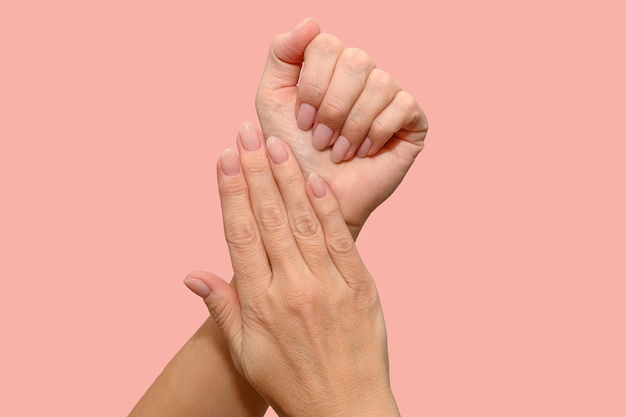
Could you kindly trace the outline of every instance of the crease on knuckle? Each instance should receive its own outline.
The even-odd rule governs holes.
[[[298,88],[299,88],[299,92],[302,97],[305,98],[305,101],[311,100],[317,103],[321,102],[326,92],[326,89],[324,85],[322,80],[314,79],[316,80],[310,80],[300,84]]]
[[[293,189],[302,189],[304,186],[304,180],[301,172],[296,170],[283,170],[278,177],[279,177],[281,189],[285,188],[290,190]]]
[[[388,134],[387,130],[384,125],[381,121],[380,119],[375,119],[372,123],[371,127],[370,128],[370,137],[372,140],[377,139],[377,140],[381,140],[387,137],[389,135]]]
[[[320,111],[320,118],[331,123],[329,124],[340,124],[341,121],[343,121],[347,113],[344,108],[342,102],[336,99],[332,98],[326,98],[322,104]]]
[[[320,225],[315,219],[312,213],[307,213],[296,216],[293,221],[292,228],[293,234],[298,238],[310,238],[315,236],[320,233]]]
[[[353,251],[355,246],[352,237],[349,235],[342,235],[331,238],[327,243],[328,248],[330,252],[334,255],[343,256],[349,254]]]
[[[255,225],[250,220],[238,220],[225,227],[225,237],[228,244],[237,248],[246,249],[253,247],[258,242],[258,237]]]
[[[247,163],[242,164],[244,170],[247,177],[256,176],[264,176],[271,175],[271,167],[266,159],[255,159],[251,161],[247,161]]]
[[[280,227],[285,224],[286,220],[285,214],[281,207],[275,204],[266,204],[258,208],[257,214],[259,226],[265,229],[272,230]]]
[[[344,123],[343,130],[342,128],[342,133],[350,139],[350,136],[363,136],[367,131],[367,127],[363,120],[357,115],[350,114]]]
[[[220,197],[221,198],[234,196],[247,195],[247,186],[245,182],[241,181],[224,183],[221,182],[218,184]]]

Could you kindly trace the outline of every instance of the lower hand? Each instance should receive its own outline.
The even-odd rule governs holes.
[[[372,211],[386,199],[398,186],[423,147],[428,127],[427,119],[413,96],[402,89],[397,81],[388,73],[378,68],[368,54],[356,48],[347,48],[334,36],[322,32],[315,21],[306,20],[291,32],[277,36],[272,42],[263,75],[257,91],[256,106],[261,128],[266,136],[276,136],[288,142],[305,175],[315,171],[325,179],[334,192],[346,222],[355,238]]]

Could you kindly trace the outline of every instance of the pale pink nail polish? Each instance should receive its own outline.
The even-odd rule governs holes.
[[[210,295],[211,291],[209,287],[201,280],[197,278],[186,277],[183,282],[189,289],[197,295],[204,299]]]
[[[326,187],[323,181],[320,176],[315,173],[310,173],[308,180],[312,191],[315,197],[320,198],[324,197],[326,194]]]
[[[340,162],[344,160],[351,146],[350,142],[343,136],[339,136],[332,149],[331,154],[331,160],[336,163]]]
[[[334,134],[332,129],[321,123],[318,123],[314,131],[312,141],[313,147],[317,150],[322,150],[329,146],[329,144]]]
[[[240,173],[240,164],[238,154],[233,149],[229,148],[222,153],[220,159],[220,163],[223,173],[227,176],[234,176]]]
[[[254,151],[258,150],[261,146],[259,135],[257,129],[249,123],[244,123],[240,129],[239,135],[243,148],[248,151]]]
[[[312,127],[315,118],[316,110],[313,106],[302,102],[298,111],[297,118],[297,123],[300,130],[307,131]]]
[[[266,146],[271,159],[276,164],[281,164],[287,161],[289,156],[285,147],[284,143],[275,137],[269,137],[266,143]]]
[[[357,157],[362,158],[366,157],[372,145],[372,141],[368,138],[366,138],[363,142],[359,148],[356,153]]]

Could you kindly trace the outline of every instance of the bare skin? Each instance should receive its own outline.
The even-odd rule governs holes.
[[[310,172],[318,172],[333,191],[353,238],[357,237],[365,221],[374,208],[385,200],[399,184],[422,147],[427,128],[427,121],[414,99],[407,93],[402,91],[391,78],[372,67],[371,62],[364,66],[362,72],[369,75],[359,78],[362,85],[352,86],[349,97],[335,114],[324,110],[324,97],[329,88],[333,96],[341,96],[341,91],[330,87],[338,60],[349,62],[355,56],[359,62],[368,62],[362,51],[344,56],[345,48],[330,35],[320,34],[319,27],[315,21],[306,20],[290,33],[277,36],[272,43],[263,76],[258,89],[256,103],[259,120],[266,137],[273,135],[283,138],[290,146],[306,178]],[[267,403],[234,367],[220,329],[210,317],[174,357],[131,412],[130,416],[263,416],[267,408]],[[392,100],[385,105],[370,99],[364,101],[373,105],[369,111],[358,98],[371,88],[384,90],[383,96]],[[333,158],[333,149],[340,135],[350,142],[350,148],[343,159]],[[307,48],[325,42],[335,42],[334,66],[330,66],[328,58],[320,55],[323,47]],[[318,60],[320,64],[315,73],[322,74],[321,95],[306,92],[306,85],[319,83],[312,74]],[[326,146],[317,129],[321,123],[335,132]],[[350,127],[349,117],[359,112],[370,115],[362,117],[361,128]],[[301,113],[302,103],[314,108],[311,122],[307,126],[307,115]],[[301,66],[305,58],[307,62],[300,87],[296,87]],[[363,145],[370,136],[371,145],[367,154],[363,153]],[[244,129],[255,129],[247,124]],[[360,89],[360,96],[353,93]],[[236,288],[234,279],[230,284]]]
[[[185,283],[204,300],[212,316],[223,331],[235,367],[273,407],[280,416],[400,416],[390,387],[385,324],[374,281],[363,264],[332,191],[318,175],[311,174],[306,184],[299,167],[288,146],[277,138],[269,138],[265,148],[260,134],[244,130],[238,140],[239,155],[232,149],[225,151],[218,165],[218,178],[225,232],[238,285],[237,292],[220,278],[212,274],[199,272],[188,276]]]

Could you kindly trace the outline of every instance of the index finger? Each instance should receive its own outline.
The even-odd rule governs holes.
[[[217,165],[218,186],[221,204],[225,238],[227,242],[234,273],[237,278],[240,297],[242,303],[249,299],[256,299],[255,295],[269,286],[272,274],[268,260],[250,203],[247,184],[241,169],[239,155],[232,149],[227,149],[222,153]]]

